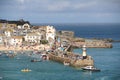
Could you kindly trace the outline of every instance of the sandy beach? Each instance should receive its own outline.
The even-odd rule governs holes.
[[[29,46],[8,46],[0,45],[0,51],[10,51],[8,50],[17,51],[25,51],[38,50],[49,50],[50,48],[50,46],[48,45],[44,45],[40,44],[42,45]]]

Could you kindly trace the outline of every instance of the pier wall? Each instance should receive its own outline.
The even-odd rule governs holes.
[[[94,60],[89,57],[89,56],[85,59],[77,59],[77,60],[65,57],[60,57],[52,54],[48,54],[50,60],[58,62],[64,64],[64,62],[70,63],[69,67],[70,66],[77,68],[80,68],[86,66],[93,66],[94,64]]]
[[[66,58],[58,56],[51,54],[48,55],[50,60],[55,61],[61,63],[63,63],[65,61],[69,62],[72,61],[68,58]]]
[[[71,66],[78,68],[86,66],[94,66],[94,62],[95,61],[91,60],[83,59],[85,60],[81,60],[73,61],[75,60],[71,61]]]
[[[101,42],[97,41],[99,42],[73,42],[71,45],[75,48],[82,48],[83,45],[86,45],[87,48],[112,48],[112,44],[110,43]]]

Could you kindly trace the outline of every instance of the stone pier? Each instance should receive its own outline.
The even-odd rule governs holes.
[[[90,57],[92,56],[87,56],[87,58],[85,59],[74,59],[71,57],[70,59],[70,56],[66,57],[54,55],[55,54],[52,53],[48,54],[50,60],[58,62],[64,64],[64,62],[66,62],[70,64],[68,65],[76,68],[80,68],[86,66],[94,66],[94,60]],[[73,53],[72,55],[74,55]]]

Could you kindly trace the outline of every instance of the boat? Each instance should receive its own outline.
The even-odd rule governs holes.
[[[22,69],[21,72],[30,72],[31,70],[27,68],[26,69]]]
[[[49,57],[45,54],[41,54],[41,59],[44,60],[49,60]]]
[[[0,56],[2,56],[2,53],[0,51]]]
[[[100,69],[98,69],[93,66],[86,66],[81,68],[83,69],[81,70],[93,71],[100,71]]]
[[[38,60],[32,59],[31,62],[41,62],[43,60]]]
[[[68,62],[63,61],[65,62],[62,63],[66,66],[69,66],[71,64]]]
[[[7,53],[6,56],[9,58],[14,58],[14,56],[16,55],[12,54]]]

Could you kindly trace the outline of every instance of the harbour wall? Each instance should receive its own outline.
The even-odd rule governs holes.
[[[74,35],[74,32],[72,31],[68,31],[63,34],[61,33],[62,34],[58,33],[57,36],[58,38],[59,36],[61,43],[66,42],[68,44],[72,45],[73,48],[80,48],[84,45],[86,45],[86,47],[91,48],[112,48],[113,47],[111,42],[114,40],[110,39],[96,39],[98,38],[93,39],[89,39],[77,37],[72,36]],[[65,46],[67,46],[66,44]]]
[[[86,66],[94,66],[94,60],[89,56],[88,55],[86,59],[74,59],[67,57],[65,57],[57,56],[51,53],[52,54],[48,54],[49,58],[49,60],[55,61],[60,63],[64,64],[64,62],[69,63],[69,67],[70,66],[77,68],[80,68]],[[74,54],[73,53],[73,55],[74,55]]]
[[[112,48],[113,47],[111,43],[100,42],[98,41],[96,42],[75,42],[71,43],[72,47],[75,48],[82,48],[83,45],[86,45],[87,48]]]

